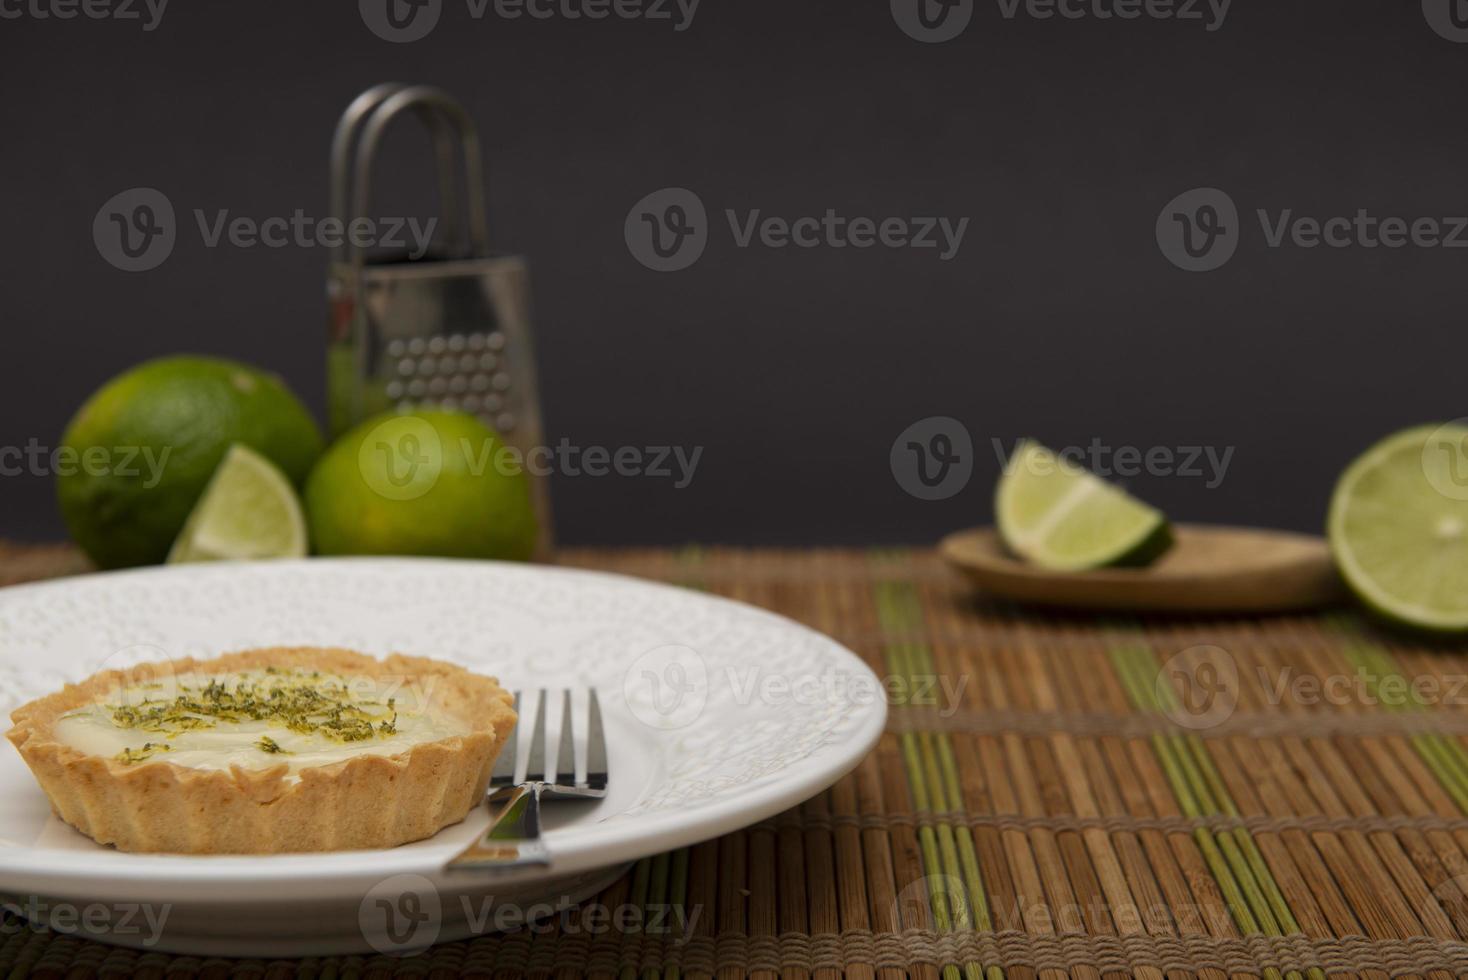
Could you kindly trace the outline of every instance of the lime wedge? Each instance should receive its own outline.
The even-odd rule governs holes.
[[[1387,618],[1423,629],[1448,632],[1468,631],[1468,425],[1452,423],[1414,428],[1385,438],[1352,463],[1340,478],[1332,495],[1327,525],[1329,540],[1342,576],[1362,601]]]
[[[1043,567],[1061,570],[1082,570],[1107,566],[1145,564],[1164,552],[1172,540],[1166,516],[1036,442],[1024,441],[1019,445],[1001,477],[996,494],[996,520],[1001,537],[1013,553]]]
[[[287,476],[271,462],[243,445],[233,444],[214,473],[169,554],[168,563],[306,556],[307,552],[307,533],[301,506]]]

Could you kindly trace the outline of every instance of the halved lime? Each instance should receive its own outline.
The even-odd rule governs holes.
[[[270,461],[241,444],[232,445],[213,476],[168,555],[168,563],[306,556],[307,552],[307,530],[300,503],[287,476]]]
[[[1386,617],[1418,628],[1449,632],[1468,631],[1468,425],[1457,422],[1413,428],[1382,439],[1349,466],[1338,481],[1331,500],[1327,526],[1329,540],[1341,574],[1362,601]]]
[[[97,565],[106,569],[163,562],[232,443],[245,444],[280,467],[300,487],[322,449],[322,436],[310,413],[276,376],[241,363],[208,357],[180,356],[147,361],[107,382],[79,409],[63,436],[63,448],[88,464],[58,471],[56,482],[60,510],[75,540]]]
[[[1143,565],[1158,557],[1171,543],[1170,527],[1164,515],[1040,444],[1028,440],[1020,443],[1002,474],[996,493],[996,524],[1007,547],[1017,555],[1043,567],[1061,570],[1080,570],[1117,565]]]

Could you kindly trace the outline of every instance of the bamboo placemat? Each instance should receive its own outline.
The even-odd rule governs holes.
[[[641,862],[598,900],[604,906],[679,907],[693,924],[686,934],[564,928],[481,937],[406,957],[343,957],[297,961],[216,960],[124,951],[35,929],[8,916],[0,943],[0,969],[11,975],[455,976],[861,978],[933,977],[993,980],[1160,978],[1303,980],[1468,976],[1468,711],[1468,652],[1461,644],[1431,648],[1374,631],[1350,611],[1259,620],[1096,619],[1039,615],[979,601],[928,552],[692,550],[565,552],[563,562],[679,583],[774,609],[832,635],[862,656],[891,686],[890,729],[874,752],[835,787],[796,809],[735,834]],[[0,581],[75,571],[70,553],[0,550]]]

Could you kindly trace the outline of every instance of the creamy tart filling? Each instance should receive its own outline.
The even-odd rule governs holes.
[[[57,740],[81,752],[114,759],[127,765],[156,760],[200,770],[263,770],[285,765],[289,774],[366,755],[392,756],[409,751],[415,745],[468,734],[469,726],[434,709],[431,677],[408,681],[295,669],[266,668],[222,674],[184,673],[118,685],[104,695],[59,717],[54,725]]]

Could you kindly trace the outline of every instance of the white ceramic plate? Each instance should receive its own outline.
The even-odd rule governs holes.
[[[483,811],[427,840],[390,850],[255,857],[138,856],[99,846],[51,816],[46,799],[13,749],[0,747],[0,892],[31,916],[118,944],[200,954],[288,956],[415,947],[514,922],[515,909],[534,917],[537,903],[567,904],[600,890],[631,861],[743,827],[810,798],[856,765],[885,727],[885,706],[877,679],[855,655],[823,635],[763,610],[695,592],[606,574],[511,564],[405,559],[356,559],[182,566],[97,575],[0,590],[0,708],[5,710],[104,668],[280,644],[344,646],[380,656],[395,651],[450,660],[499,678],[507,688],[598,688],[610,741],[610,794],[595,804],[546,804],[547,840],[556,858],[553,869],[508,879],[441,870],[442,863],[485,828]]]

